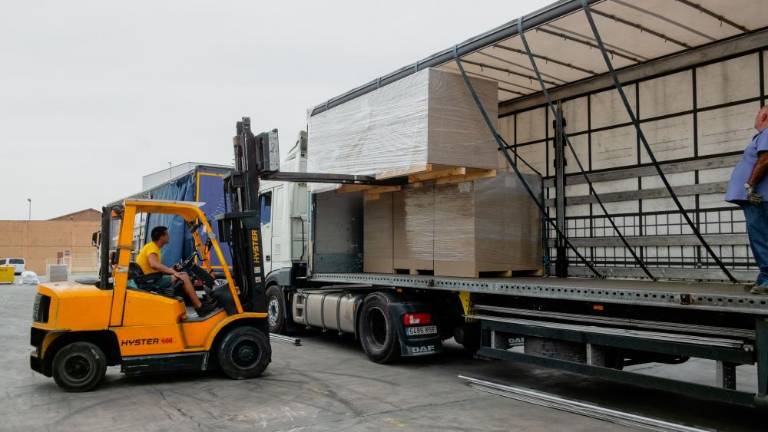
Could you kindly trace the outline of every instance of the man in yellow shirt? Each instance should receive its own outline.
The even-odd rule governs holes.
[[[156,284],[155,288],[162,289],[171,287],[177,280],[181,280],[183,284],[184,293],[197,312],[198,316],[205,316],[215,309],[213,305],[208,303],[203,304],[198,297],[195,291],[191,280],[185,272],[178,272],[172,268],[164,265],[161,259],[161,248],[170,241],[170,238],[167,227],[159,226],[152,229],[151,234],[152,241],[143,246],[136,258],[136,262],[139,266],[145,275],[149,275],[162,272],[162,276]]]

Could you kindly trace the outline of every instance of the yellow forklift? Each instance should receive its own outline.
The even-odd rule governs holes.
[[[225,191],[229,208],[218,219],[218,237],[197,202],[188,202],[129,199],[103,208],[100,248],[101,271],[97,281],[45,283],[38,286],[33,310],[31,368],[53,379],[64,391],[79,392],[92,390],[103,380],[107,366],[120,365],[123,373],[130,375],[218,369],[230,378],[243,379],[259,376],[271,362],[271,347],[268,332],[259,219],[257,201],[259,172],[275,163],[261,158],[276,157],[277,140],[257,139],[239,124],[235,140],[236,168],[225,180]],[[175,265],[176,269],[189,275],[197,289],[204,291],[203,299],[215,303],[216,310],[200,318],[172,290],[161,292],[142,288],[133,258],[135,221],[140,214],[174,215],[183,219],[194,240],[194,254]],[[224,265],[215,273],[210,266],[212,254]],[[230,247],[232,262],[227,264],[221,246]]]

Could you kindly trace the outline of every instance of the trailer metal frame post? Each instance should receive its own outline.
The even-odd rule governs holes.
[[[742,364],[751,363],[753,354],[731,348],[716,348],[709,346],[699,346],[673,341],[642,341],[634,338],[552,328],[547,328],[501,321],[481,320],[481,328],[484,333],[492,336],[491,340],[485,338],[477,353],[480,357],[524,363],[590,376],[645,388],[671,392],[702,400],[716,401],[749,407],[760,406],[768,406],[764,393],[756,395],[750,392],[740,391],[730,388],[684,381],[678,379],[660,377],[606,367],[599,362],[598,347],[611,347],[710,359],[733,364]],[[584,344],[587,351],[587,357],[584,362],[505,349],[499,345],[500,340],[511,336],[536,337]],[[764,392],[768,376],[768,370],[762,369],[758,374],[761,378],[760,386]],[[763,339],[768,337],[768,321],[763,321]],[[768,346],[768,338],[763,343]]]
[[[603,58],[614,86],[617,91],[635,129],[638,137],[650,160],[681,216],[715,263],[730,282],[737,283],[738,281],[729,270],[704,238],[696,225],[679,199],[658,161],[644,134],[638,118],[631,106],[621,83],[614,68],[593,18],[588,0],[580,0],[584,12],[598,48]]]
[[[545,203],[539,202],[538,198],[520,171],[515,161],[510,155],[510,151],[513,151],[517,159],[523,160],[517,154],[499,134],[488,113],[483,106],[477,93],[472,85],[464,68],[457,50],[457,46],[454,46],[454,60],[458,68],[467,89],[481,114],[484,121],[509,165],[513,170],[531,199],[534,201],[545,221],[547,223],[556,230],[558,234],[564,237],[565,244],[574,252],[575,256],[581,260],[597,278],[601,278],[605,277],[596,269],[594,265],[581,254],[576,247],[570,243],[564,233],[562,233],[555,223],[550,220],[547,213]]]
[[[608,211],[594,187],[586,171],[570,141],[563,127],[560,130],[562,141],[570,150],[574,160],[581,174],[589,187],[590,193],[594,198],[620,240],[646,275],[652,280],[656,280],[655,276],[651,273],[641,258],[627,240],[610,215]],[[562,111],[559,115],[536,63],[535,56],[531,50],[526,38],[523,24],[524,16],[517,20],[518,33],[526,53],[531,63],[532,68],[539,83],[543,94],[546,100],[547,105],[553,116],[562,118]]]
[[[720,361],[716,361],[716,383],[722,387],[722,388],[736,390],[736,364],[730,362]]]
[[[768,319],[764,318],[757,318],[755,327],[756,359],[758,374],[758,390],[757,395],[768,404],[766,397],[768,394]]]
[[[509,341],[509,336],[504,333],[500,333],[492,329],[490,330],[491,334],[491,348],[501,350],[507,350],[510,348]]]
[[[566,177],[565,168],[566,164],[565,153],[565,141],[564,132],[565,122],[563,115],[561,102],[558,101],[553,122],[553,128],[555,133],[554,148],[554,156],[556,200],[556,223],[561,233],[566,233],[567,229],[565,216],[566,202],[565,193]],[[556,261],[555,276],[563,278],[568,277],[568,254],[563,235],[558,234],[556,240]]]

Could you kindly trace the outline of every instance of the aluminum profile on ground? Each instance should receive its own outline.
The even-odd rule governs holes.
[[[292,344],[296,346],[301,346],[301,339],[272,333],[269,334],[271,342],[281,342],[288,343]]]
[[[470,377],[459,375],[460,379],[465,380],[472,387],[488,393],[545,407],[561,410],[625,426],[637,428],[644,430],[660,432],[706,432],[710,430],[678,424],[611,409],[592,404],[577,401],[526,388],[506,385]]]

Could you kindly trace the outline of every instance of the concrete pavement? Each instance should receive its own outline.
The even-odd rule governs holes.
[[[388,366],[370,363],[352,338],[316,333],[302,335],[303,346],[298,347],[285,343],[273,343],[273,361],[262,378],[245,381],[233,381],[214,373],[146,378],[126,378],[119,373],[119,368],[109,368],[106,382],[97,391],[83,394],[71,394],[60,391],[53,381],[30,370],[28,365],[29,337],[34,286],[0,285],[0,390],[0,430],[113,431],[215,430],[324,431],[356,430],[559,431],[624,431],[633,430],[590,418],[532,405],[476,391],[456,379],[459,373],[538,389],[637,413],[714,429],[739,431],[768,430],[757,411],[696,401],[669,394],[609,383],[554,371],[506,363],[475,360],[456,345],[450,345],[444,355]],[[697,380],[704,365],[689,364],[684,371]]]

